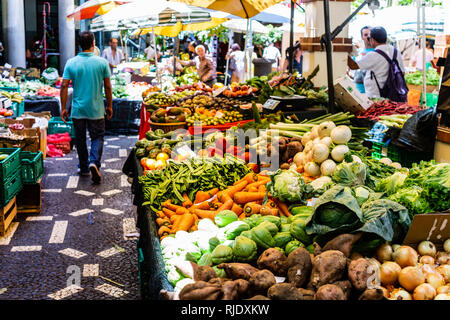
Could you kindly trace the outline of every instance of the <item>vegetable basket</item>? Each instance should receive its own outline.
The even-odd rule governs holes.
[[[168,123],[155,123],[151,121],[149,121],[150,126],[152,130],[162,129],[165,133],[167,133],[178,129],[182,129],[186,128],[186,122]]]
[[[230,128],[236,126],[241,125],[254,120],[250,119],[252,120],[245,120],[234,122],[227,123],[219,125],[203,126],[199,127],[195,126],[189,126],[188,130],[191,135],[192,135],[198,131],[202,131],[199,133],[203,133],[209,130],[214,129],[222,131],[224,131]]]

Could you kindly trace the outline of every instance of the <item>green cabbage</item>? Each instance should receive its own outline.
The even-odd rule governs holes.
[[[365,183],[367,171],[367,167],[364,163],[354,162],[346,163],[348,162],[343,162],[337,166],[332,176],[333,181],[341,185],[350,187],[353,186],[364,185]]]
[[[395,172],[394,174],[386,178],[379,180],[377,184],[375,189],[376,191],[385,192],[389,195],[396,193],[403,185],[404,184],[407,177],[407,175],[403,173],[399,172]]]

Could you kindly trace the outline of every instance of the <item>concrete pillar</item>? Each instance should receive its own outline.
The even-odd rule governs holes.
[[[64,69],[64,67],[68,59],[74,57],[75,53],[75,24],[73,19],[67,19],[68,14],[73,11],[74,7],[74,0],[58,0],[58,15],[59,37],[60,59],[60,67],[61,73]]]
[[[314,85],[318,87],[327,86],[327,67],[325,47],[322,49],[320,45],[320,38],[325,32],[325,22],[323,5],[323,1],[317,0],[304,0],[306,14],[305,29],[306,37],[300,38],[301,48],[304,54],[303,61],[303,71],[306,78],[314,69],[319,64],[320,70],[313,80]],[[333,76],[334,80],[342,77],[346,75],[347,67],[347,56],[352,50],[352,41],[348,36],[348,24],[337,36],[333,43],[333,50],[332,54],[333,66]],[[351,13],[351,0],[330,0],[330,27],[332,31],[346,19]]]
[[[2,0],[2,16],[3,26],[4,44],[7,56],[5,61],[12,65],[14,67],[19,67],[26,68],[26,54],[25,33],[24,10],[24,4],[23,0]]]

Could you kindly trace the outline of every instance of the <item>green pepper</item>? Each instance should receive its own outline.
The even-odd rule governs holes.
[[[257,247],[256,243],[252,240],[246,237],[242,236],[237,236],[233,244],[233,255],[236,260],[236,261],[243,262],[247,262],[251,261],[255,259],[257,254]]]
[[[275,244],[276,247],[280,247],[284,248],[286,244],[292,240],[293,239],[291,234],[289,233],[291,232],[281,232],[279,233],[278,233],[273,237]]]
[[[260,226],[254,227],[251,231],[251,238],[257,245],[259,247],[265,250],[266,249],[271,248],[275,246],[275,243],[271,234],[268,230],[267,228],[262,225],[258,225]]]
[[[288,255],[293,251],[298,248],[302,247],[303,245],[300,241],[296,240],[291,240],[293,241],[288,242],[285,247],[285,254]]]
[[[212,261],[214,264],[218,264],[226,262],[232,261],[233,257],[233,251],[229,246],[223,245],[220,245],[216,246],[212,253]]]
[[[301,218],[297,218],[299,219],[296,219],[291,223],[290,232],[293,237],[298,240],[305,244],[309,244],[313,241],[311,241],[311,237],[307,234],[305,228],[306,226],[305,219]]]
[[[264,221],[257,225],[259,226],[263,226],[271,233],[272,237],[275,236],[278,232],[279,231],[277,226],[273,223],[269,221]]]
[[[269,216],[262,216],[262,217],[258,219],[258,223],[256,224],[258,225],[263,222],[266,221],[270,222],[276,225],[277,228],[280,228],[281,224],[281,221],[279,217],[275,216],[267,215]]]

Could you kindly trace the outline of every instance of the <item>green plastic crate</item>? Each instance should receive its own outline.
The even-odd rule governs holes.
[[[47,133],[49,134],[53,134],[62,133],[68,132],[71,138],[75,137],[75,132],[74,128],[73,123],[71,120],[67,120],[67,124],[63,122],[60,117],[53,117],[48,123],[48,129]]]
[[[24,106],[25,102],[23,100],[20,104],[16,102],[13,102],[11,107],[14,112],[14,116],[17,117],[21,116],[24,112]]]
[[[20,151],[21,168],[21,172],[23,184],[36,184],[42,176],[44,172],[43,153],[40,151],[36,153],[27,151]]]
[[[21,173],[19,169],[13,176],[8,179],[3,181],[0,185],[0,206],[4,207],[5,206],[22,190],[23,186],[22,182]]]
[[[20,158],[20,148],[0,148],[0,154],[8,154],[9,156],[5,159],[1,161],[0,162],[0,181],[4,181],[11,177],[16,171],[19,171],[21,165]]]
[[[418,163],[423,160],[428,161],[432,159],[433,155],[432,153],[414,152],[404,150],[393,145],[388,142],[386,143],[376,143],[374,142],[372,146],[373,151],[372,154],[372,158],[376,159],[380,159],[384,157],[388,157],[390,159],[394,162],[401,163],[402,167],[406,167],[410,168],[413,163]]]

